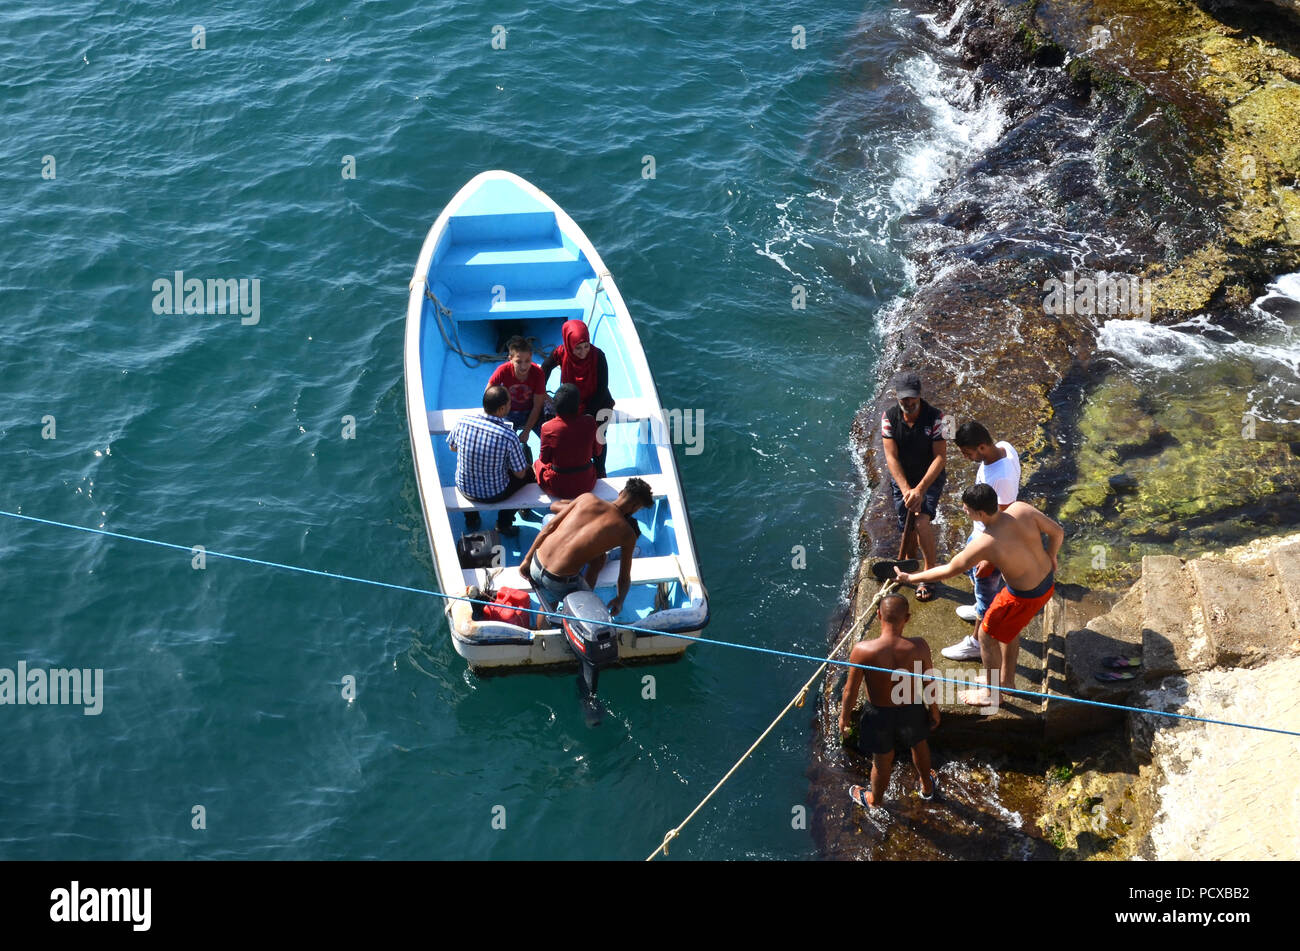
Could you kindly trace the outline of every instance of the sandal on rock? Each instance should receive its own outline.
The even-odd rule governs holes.
[[[1102,665],[1107,668],[1113,670],[1126,670],[1138,668],[1142,666],[1142,660],[1140,656],[1109,656],[1102,659]]]
[[[1137,671],[1107,671],[1094,674],[1096,680],[1103,682],[1108,682],[1129,681],[1135,679],[1137,675]]]
[[[856,804],[866,809],[873,808],[873,804],[868,799],[870,792],[868,787],[856,785],[849,786],[849,795],[851,800]]]
[[[921,582],[916,585],[915,592],[916,600],[921,603],[926,603],[935,599],[936,595],[926,582]]]
[[[921,799],[927,801],[932,801],[939,795],[939,783],[937,773],[932,769],[929,774],[932,781],[932,791],[930,795],[926,795],[918,789],[918,793]]]

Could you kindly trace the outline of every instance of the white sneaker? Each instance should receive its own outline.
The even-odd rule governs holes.
[[[979,615],[974,605],[961,605],[956,608],[956,613],[958,617],[965,621],[971,622],[975,622],[979,620]]]
[[[954,660],[965,661],[982,659],[978,640],[972,635],[968,635],[961,642],[941,650],[942,656]]]

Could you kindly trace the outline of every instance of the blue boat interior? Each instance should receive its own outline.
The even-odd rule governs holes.
[[[586,321],[592,343],[604,352],[609,368],[609,386],[616,401],[645,397],[630,368],[628,348],[615,330],[614,308],[590,263],[575,242],[560,230],[554,212],[509,180],[488,180],[455,211],[434,252],[428,274],[429,290],[443,308],[440,313],[426,294],[421,324],[420,361],[428,410],[480,410],[483,392],[493,371],[506,357],[499,355],[505,337],[517,333],[534,340],[534,363],[540,364],[561,341],[561,325],[569,319]],[[659,474],[661,470],[655,430],[647,420],[607,423],[607,477]],[[636,514],[641,531],[636,558],[678,555],[676,527],[666,498],[658,497],[653,508]],[[632,585],[619,618],[629,624],[661,609],[682,607],[689,600],[680,581]],[[517,510],[514,523],[520,530],[517,538],[502,538],[506,566],[517,566],[539,532],[548,510]],[[432,446],[442,486],[454,486],[456,456],[447,446],[445,433],[432,435]],[[466,531],[465,512],[448,511],[453,537]],[[561,381],[558,367],[546,382],[551,393]],[[534,459],[541,448],[535,432],[528,441]],[[495,512],[483,512],[483,527],[495,525]],[[612,585],[596,589],[607,600],[617,593]]]

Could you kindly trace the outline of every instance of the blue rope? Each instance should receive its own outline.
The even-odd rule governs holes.
[[[611,621],[608,626],[648,635],[668,636],[705,644],[728,647],[786,658],[892,674],[902,673],[907,676],[968,687],[973,686],[973,682],[883,668],[752,645],[655,630]],[[1225,721],[1177,713],[1156,711],[1124,705],[1060,695],[1048,695],[1010,687],[975,684],[980,687],[1039,700],[1063,701],[1145,715],[1240,728],[1300,737],[1300,732],[1277,728]],[[442,592],[335,573],[205,549],[204,555],[290,571],[456,601],[486,605],[495,603],[446,594]],[[0,510],[0,515],[36,523],[60,527],[192,553],[192,547]],[[587,620],[564,614],[520,607],[512,609],[545,616],[580,621]]]

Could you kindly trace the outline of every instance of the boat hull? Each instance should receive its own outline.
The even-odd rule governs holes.
[[[470,585],[532,589],[517,567],[553,499],[531,485],[496,507],[471,502],[455,491],[454,458],[444,446],[447,434],[462,414],[475,411],[493,364],[493,335],[520,327],[535,334],[539,349],[558,342],[558,330],[564,319],[583,319],[610,364],[610,389],[617,402],[613,416],[605,422],[609,476],[597,483],[596,495],[612,500],[628,477],[639,476],[651,484],[655,506],[638,514],[643,530],[633,567],[633,589],[617,622],[640,629],[619,631],[619,660],[624,663],[668,661],[679,657],[709,622],[708,596],[700,576],[686,505],[671,445],[671,420],[662,409],[636,330],[615,282],[584,233],[547,195],[511,173],[496,171],[479,174],[454,197],[427,234],[410,286],[404,356],[408,429],[421,507],[441,591],[460,597]],[[453,648],[477,671],[574,667],[578,663],[557,621],[548,619],[538,631],[496,621],[475,620],[467,600],[447,600],[446,609]],[[521,536],[492,569],[461,567],[455,547],[467,510],[515,508]],[[615,559],[601,572],[596,591],[611,598],[619,564]],[[558,383],[557,370],[547,388]]]

